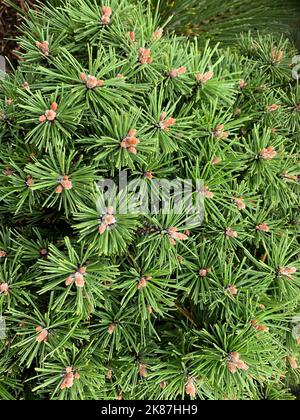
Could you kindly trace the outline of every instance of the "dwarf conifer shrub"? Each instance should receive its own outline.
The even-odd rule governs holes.
[[[246,34],[240,37],[237,49],[223,49],[166,33],[165,22],[144,2],[133,3],[127,0],[67,0],[60,7],[47,5],[30,12],[22,26],[18,68],[2,80],[0,86],[0,349],[0,399],[7,399],[242,399],[293,399],[291,388],[299,382],[300,303],[299,250],[299,154],[300,92],[291,63],[296,51],[285,38]],[[191,217],[183,197],[177,208],[179,192],[175,186],[167,194],[158,185],[161,180],[188,182],[193,189],[191,198],[204,206],[204,214]],[[153,193],[159,206],[141,206],[140,197],[149,197]],[[104,187],[105,180],[115,181],[108,195]]]

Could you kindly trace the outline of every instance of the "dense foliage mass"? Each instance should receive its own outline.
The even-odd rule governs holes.
[[[288,41],[270,36],[242,35],[236,50],[222,49],[165,33],[165,25],[151,7],[139,2],[137,6],[126,0],[67,0],[62,7],[47,6],[31,12],[22,27],[23,35],[18,39],[20,64],[15,72],[0,82],[0,311],[2,317],[0,334],[0,399],[194,399],[292,399],[291,387],[299,382],[300,307],[299,244],[299,157],[300,91],[292,67],[295,51]],[[156,213],[117,211],[132,197],[116,186],[117,202],[101,204],[105,197],[96,184],[103,178],[118,180],[119,170],[127,171],[128,181],[144,181],[146,191],[160,179],[203,180],[204,185],[193,193],[205,199],[204,221],[176,213],[170,200],[167,215],[162,209]]]

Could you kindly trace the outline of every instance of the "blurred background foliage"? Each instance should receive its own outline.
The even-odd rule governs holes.
[[[300,50],[300,0],[294,0],[193,0],[151,0],[154,8],[158,7],[161,14],[165,19],[173,15],[173,17],[168,26],[170,30],[174,30],[179,34],[184,34],[190,36],[199,36],[201,42],[205,43],[208,38],[215,42],[220,42],[224,44],[234,45],[238,34],[249,30],[265,32],[272,32],[280,36],[283,34],[293,38]]]

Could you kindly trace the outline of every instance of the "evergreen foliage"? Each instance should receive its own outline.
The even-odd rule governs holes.
[[[0,313],[6,322],[6,338],[0,340],[0,399],[7,399],[237,399],[294,399],[290,388],[299,382],[300,342],[299,185],[300,175],[299,156],[300,92],[290,66],[296,50],[286,39],[268,35],[244,33],[234,51],[167,33],[158,12],[153,13],[151,2],[133,4],[128,0],[66,0],[61,7],[47,5],[30,12],[22,26],[19,68],[0,82]],[[104,209],[103,196],[96,185],[102,178],[117,179],[119,170],[127,170],[129,181],[146,180],[147,189],[159,179],[205,180],[200,192],[206,206],[203,223],[172,211],[145,214],[134,209],[128,214],[115,211],[130,199],[122,189],[116,189],[118,207],[110,203]]]

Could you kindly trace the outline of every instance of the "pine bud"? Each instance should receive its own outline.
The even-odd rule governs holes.
[[[41,342],[47,341],[48,335],[49,334],[47,330],[48,329],[44,329],[40,326],[36,328],[36,331],[39,332],[38,336],[36,337],[36,341],[40,343]],[[39,329],[37,328],[41,328],[41,330]]]
[[[298,180],[298,176],[296,175],[291,175],[286,172],[281,175],[284,179],[292,180],[290,181],[295,181],[297,182]]]
[[[109,324],[109,325],[107,329],[108,333],[111,335],[113,334],[116,328],[116,325],[113,323]]]
[[[80,267],[78,270],[78,272],[82,274],[86,274],[87,268],[85,267]]]
[[[139,289],[143,288],[147,286],[147,281],[145,277],[141,277],[137,285],[137,289]]]
[[[26,80],[21,86],[23,90],[30,90],[30,87],[28,82]]]
[[[208,186],[204,186],[203,191],[203,192],[205,198],[212,199],[214,197],[214,193],[209,190]]]
[[[251,325],[258,331],[264,332],[268,332],[269,330],[269,329],[266,325],[258,324],[257,320],[253,319],[251,322]]]
[[[139,51],[139,62],[142,64],[150,64],[154,61],[153,60],[151,56],[151,50],[149,49],[144,48],[140,48]]]
[[[197,80],[199,84],[204,85],[207,81],[211,80],[214,74],[213,71],[209,71],[203,74],[199,73],[197,73],[195,74],[196,80]]]
[[[215,129],[212,132],[214,136],[214,138],[219,139],[227,139],[229,135],[229,133],[225,131],[224,130],[224,125],[222,124],[218,125],[217,125]]]
[[[238,210],[242,210],[246,208],[246,204],[244,202],[244,198],[242,197],[236,197],[238,198],[234,198],[234,201],[236,206]]]
[[[151,315],[153,313],[153,309],[151,305],[149,304],[147,304],[147,308],[146,306],[147,312]]]
[[[238,290],[236,286],[234,285],[229,285],[225,287],[225,292],[231,295],[232,296],[236,296],[238,292]]]
[[[80,379],[80,375],[77,371],[74,375],[74,379],[79,380]]]
[[[155,41],[161,39],[161,38],[163,35],[163,28],[158,28],[152,35],[152,40]]]
[[[173,79],[179,76],[180,75],[185,74],[186,72],[186,68],[183,66],[180,67],[176,69],[171,69],[169,73],[169,77],[172,79]]]
[[[281,275],[285,276],[290,279],[294,278],[291,276],[296,273],[297,270],[296,267],[284,267],[280,266],[278,269],[278,274]]]
[[[204,269],[200,269],[199,272],[199,276],[202,277],[206,277],[208,273],[208,269],[202,268]]]
[[[276,111],[280,108],[280,105],[275,104],[271,104],[273,105],[267,106],[267,108],[266,108],[268,113],[270,113]]]
[[[190,377],[187,382],[185,386],[185,393],[191,397],[194,398],[196,395],[196,388],[194,382],[194,378]]]
[[[106,209],[106,213],[102,216],[101,221],[101,223],[98,229],[99,229],[99,233],[102,234],[106,231],[107,228],[114,225],[117,221],[113,214],[114,212],[114,211],[113,207],[109,207]]]
[[[68,286],[72,284],[74,280],[74,276],[72,275],[70,275],[65,281],[65,285]]]
[[[211,165],[216,165],[220,163],[222,160],[220,157],[214,157],[211,162],[213,164]]]
[[[264,232],[268,232],[270,231],[270,227],[265,223],[261,223],[263,224],[260,224],[256,226],[256,230]]]
[[[160,387],[161,389],[165,389],[165,388],[167,385],[168,384],[167,381],[163,381],[161,382],[160,383]]]
[[[47,57],[49,56],[49,45],[48,41],[44,41],[42,42],[36,41],[36,44],[35,44],[38,49],[39,49],[41,53]]]
[[[76,286],[81,288],[84,287],[85,282],[84,277],[81,273],[77,272],[76,272],[74,276],[75,276],[75,282]]]
[[[173,245],[177,244],[176,243],[176,241],[180,240],[181,241],[189,239],[187,235],[183,233],[177,232],[177,228],[175,227],[170,227],[167,232],[169,236],[170,243]]]
[[[81,73],[80,76],[81,81],[82,81],[86,83],[87,81],[87,77],[85,73]]]
[[[240,359],[239,353],[235,351],[233,353],[232,351],[229,355],[230,360],[235,363],[237,363]]]
[[[102,12],[101,23],[104,25],[108,25],[110,23],[111,19],[112,12],[111,8],[107,6],[103,6],[102,8]]]
[[[62,187],[66,190],[69,190],[73,188],[72,182],[66,174],[64,177],[63,175],[63,178],[61,182]]]
[[[288,361],[290,365],[291,368],[294,369],[298,369],[298,363],[296,358],[292,356],[290,356],[289,358],[288,356]]]
[[[259,158],[266,160],[270,160],[274,159],[277,155],[277,153],[274,148],[273,146],[269,146],[269,147],[262,149],[259,156],[261,157]]]
[[[123,395],[122,392],[118,392],[116,398],[116,400],[122,400],[123,399]]]
[[[62,193],[63,189],[62,185],[58,185],[56,189],[56,193],[58,194]]]
[[[249,368],[249,366],[244,362],[245,361],[239,360],[236,365],[238,369],[247,371]]]
[[[239,82],[239,88],[242,89],[246,88],[248,84],[247,83],[245,80],[241,79]]]
[[[45,114],[47,120],[50,121],[54,121],[56,117],[56,112],[54,110],[50,109],[46,111]]]
[[[3,173],[5,176],[9,176],[13,175],[13,171],[12,168],[8,167],[5,167],[4,171],[3,169]]]
[[[1,283],[0,286],[0,294],[4,294],[2,295],[7,296],[9,293],[9,287],[8,283]]]
[[[139,144],[139,139],[135,137],[136,135],[136,130],[132,128],[133,129],[130,129],[127,135],[120,143],[121,148],[122,148],[126,149],[129,153],[136,154],[137,152],[136,146]]]
[[[135,36],[135,32],[131,31],[127,33],[129,34],[128,35],[131,41],[134,42],[136,41]]]
[[[34,185],[34,181],[31,175],[27,175],[26,180],[26,182],[25,182],[28,187],[32,187]]]
[[[56,102],[55,102],[51,104],[50,109],[45,111],[44,115],[41,115],[39,118],[39,122],[43,123],[47,121],[52,122],[56,119],[57,113],[56,114],[57,108],[58,106]]]
[[[143,363],[139,363],[139,373],[140,377],[144,378],[147,377],[148,373],[147,370],[147,366]]]
[[[234,238],[238,237],[238,233],[231,228],[232,227],[227,227],[225,231],[225,235],[227,239],[232,238]]]
[[[7,254],[6,253],[4,250],[0,249],[0,258],[5,258]]]
[[[110,380],[112,379],[113,372],[112,369],[108,369],[108,371],[106,373],[105,377]]]
[[[153,178],[153,174],[152,171],[147,171],[144,173],[144,177],[149,180],[151,180]]]
[[[271,56],[273,64],[280,64],[281,60],[282,62],[283,56],[283,51],[277,51],[277,49],[275,48],[273,48],[271,54]]]
[[[166,114],[167,113],[163,112],[160,117],[160,123],[159,123],[161,130],[165,131],[169,131],[169,128],[173,126],[176,122],[176,119],[174,118],[170,118],[166,119]]]
[[[89,75],[87,76],[83,73],[81,73],[80,76],[81,81],[85,83],[87,89],[95,89],[95,88],[104,86],[104,84],[105,84],[103,80],[98,79],[94,76]]]
[[[228,365],[228,369],[230,373],[235,374],[237,372],[237,368],[235,364],[233,362],[229,362]]]

